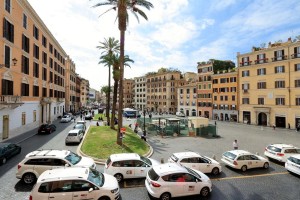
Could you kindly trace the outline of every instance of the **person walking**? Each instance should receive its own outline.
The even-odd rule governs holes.
[[[273,130],[275,130],[276,126],[277,125],[273,124]]]
[[[234,140],[233,145],[233,149],[236,150],[238,149],[238,145],[237,140]]]

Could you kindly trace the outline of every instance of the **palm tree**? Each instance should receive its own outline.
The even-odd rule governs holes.
[[[120,46],[119,41],[114,38],[109,37],[109,39],[104,39],[104,42],[100,42],[100,45],[96,47],[101,50],[102,50],[102,53],[100,54],[106,54],[105,56],[101,56],[98,64],[105,64],[105,66],[108,66],[109,70],[108,82],[108,86],[111,86],[111,66],[110,57],[115,53],[119,53],[120,49]],[[110,87],[108,87],[109,91],[108,92],[109,95],[107,96],[106,97],[107,104],[106,108],[106,112],[107,122],[111,121],[110,120],[109,117],[110,105]]]
[[[103,86],[101,89],[101,93],[105,93],[107,99],[109,97],[110,99],[110,95],[111,87],[109,86]],[[105,106],[108,107],[108,105]],[[106,115],[107,117],[107,112]]]
[[[117,54],[112,57],[113,67],[113,77],[114,81],[113,96],[112,113],[111,124],[111,128],[114,129],[114,123],[116,107],[117,100],[118,88],[118,84],[120,80],[120,59],[118,54]],[[124,66],[126,66],[130,67],[131,66],[127,63],[130,62],[134,63],[134,61],[132,59],[131,60],[127,54],[124,58]]]
[[[111,10],[117,10],[118,12],[117,17],[118,21],[118,25],[120,32],[120,76],[119,99],[118,120],[118,124],[119,130],[122,128],[123,122],[122,114],[123,106],[123,89],[124,67],[124,57],[125,37],[125,33],[129,19],[127,10],[130,10],[137,19],[139,22],[139,19],[137,13],[145,19],[148,20],[148,19],[145,13],[141,10],[140,10],[138,6],[140,6],[150,10],[153,6],[149,1],[143,0],[105,0],[104,2],[96,4],[94,7],[105,6],[103,5],[108,5],[113,6],[105,12],[105,13]],[[118,130],[117,138],[117,142],[120,146],[122,144],[122,140],[120,137],[120,130],[119,132]]]

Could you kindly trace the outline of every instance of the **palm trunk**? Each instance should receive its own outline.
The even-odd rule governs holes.
[[[111,85],[111,66],[109,66],[109,70],[108,85],[108,97],[107,101],[106,112],[107,122],[111,121],[110,120],[110,111],[109,113],[110,109],[110,91],[111,87],[110,89]]]
[[[118,91],[117,92],[118,88],[118,80],[115,79],[114,82],[114,88],[113,93],[114,91],[113,98],[112,111],[111,126],[110,125],[111,129],[115,129],[114,121],[115,117],[116,105],[117,101],[117,97]]]

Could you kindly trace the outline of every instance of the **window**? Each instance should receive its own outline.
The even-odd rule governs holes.
[[[257,57],[257,59],[256,63],[260,64],[265,62],[266,59],[265,56],[266,58],[265,54],[258,54]]]
[[[26,123],[26,113],[24,112],[22,112],[22,125],[25,125]]]
[[[39,78],[39,64],[35,62],[33,64],[33,76],[37,78]]]
[[[217,96],[214,96],[214,101],[217,101]]]
[[[52,182],[51,193],[59,193],[72,192],[72,180],[61,180],[59,181],[54,181]]]
[[[36,114],[36,110],[34,110],[33,113],[33,121],[35,122],[37,119],[36,115],[37,116]]]
[[[42,88],[42,95],[43,97],[47,97],[47,88]]]
[[[266,82],[258,82],[257,85],[257,89],[266,89]]]
[[[300,104],[300,98],[299,97],[295,99],[295,102],[298,107]]]
[[[284,50],[277,50],[279,51],[274,51],[274,61],[277,61],[285,59],[284,58]]]
[[[47,47],[47,39],[43,34],[42,39],[42,44],[46,49]]]
[[[258,105],[264,105],[264,98],[258,98]]]
[[[52,55],[53,53],[53,46],[50,42],[49,44],[49,50]]]
[[[34,24],[33,29],[33,35],[36,40],[39,40],[39,30]]]
[[[10,68],[11,55],[11,51],[10,47],[5,45],[5,59],[4,57],[5,60],[4,61],[5,67]]]
[[[39,59],[39,47],[38,46],[34,44],[33,47],[33,56],[37,59]]]
[[[244,70],[246,71],[242,71],[242,77],[246,77],[250,76],[249,70]]]
[[[236,87],[231,87],[230,90],[230,92],[236,92]]]
[[[250,89],[250,84],[248,83],[244,84],[242,84],[242,89],[245,90],[246,90]]]
[[[43,52],[42,56],[43,54],[42,60],[44,64],[47,64],[47,53]]]
[[[235,95],[232,95],[232,101],[235,101],[236,97],[235,99]]]
[[[285,70],[284,66],[276,66],[275,69],[275,73],[284,73],[285,71]]]
[[[27,17],[23,12],[23,26],[26,30],[27,28]]]
[[[2,79],[2,95],[13,95],[13,81]]]
[[[5,9],[9,14],[11,11],[11,0],[5,0]]]
[[[245,66],[249,65],[250,61],[249,63],[249,57],[243,57],[242,60],[242,65]]]
[[[242,104],[249,104],[249,98],[242,98]]]
[[[29,84],[22,83],[21,86],[21,96],[29,96]]]
[[[3,25],[3,37],[5,38],[9,41],[13,43],[14,43],[14,25],[13,25],[8,21],[4,18]]]
[[[295,81],[295,87],[300,87],[300,79],[296,80]]]
[[[281,80],[282,81],[275,81],[275,88],[285,88],[285,81]]]
[[[285,105],[285,98],[275,98],[276,104],[277,105]]]
[[[48,69],[44,68],[43,69],[42,79],[46,81],[47,79],[47,70]]]
[[[230,82],[236,82],[236,77],[230,77]]]
[[[27,37],[23,34],[22,37],[22,50],[23,50],[28,53],[29,53],[30,49],[29,42],[29,38]]]
[[[295,71],[300,71],[300,63],[296,64],[295,65]]]
[[[29,74],[29,59],[23,55],[22,56],[22,64],[21,62],[22,70],[21,68],[22,73],[27,74]]]
[[[39,86],[33,86],[33,96],[37,96],[38,98],[39,94]]]
[[[266,73],[266,68],[259,68],[261,69],[257,69],[257,75],[265,75]]]

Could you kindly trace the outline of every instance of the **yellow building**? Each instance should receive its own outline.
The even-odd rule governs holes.
[[[65,108],[65,80],[66,66],[65,59],[67,55],[63,49],[31,6],[26,0],[5,0],[0,3],[0,27],[3,38],[0,41],[0,86],[1,90],[0,97],[0,139],[6,139],[32,129],[43,123],[51,122],[64,112]]]
[[[90,106],[89,96],[89,92],[90,88],[89,81],[83,78],[81,78],[80,89],[81,93],[80,97],[81,107],[86,107]]]
[[[213,102],[213,119],[215,120],[228,121],[237,121],[238,119],[238,94],[237,85],[238,87],[237,78],[237,70],[236,72],[234,67],[233,69],[226,70],[220,71],[217,73],[212,75],[213,83],[213,96],[212,94]]]
[[[300,41],[292,41],[290,37],[287,42],[269,43],[267,48],[258,48],[254,47],[251,52],[243,54],[237,53],[237,59],[239,65],[238,70],[239,88],[240,96],[239,100],[240,104],[239,122],[247,123],[251,124],[269,126],[276,125],[276,127],[293,128],[300,122]]]
[[[75,64],[68,56],[66,60],[66,65],[65,86],[66,84],[65,89],[66,93],[65,98],[65,107],[67,112],[73,112],[77,111],[76,108],[76,74],[75,70],[76,70]]]
[[[133,102],[134,98],[133,99],[134,95],[134,87],[133,89],[134,84],[134,80],[132,79],[124,79],[123,82],[123,98],[124,96],[123,103],[123,108],[133,108],[134,106]]]

